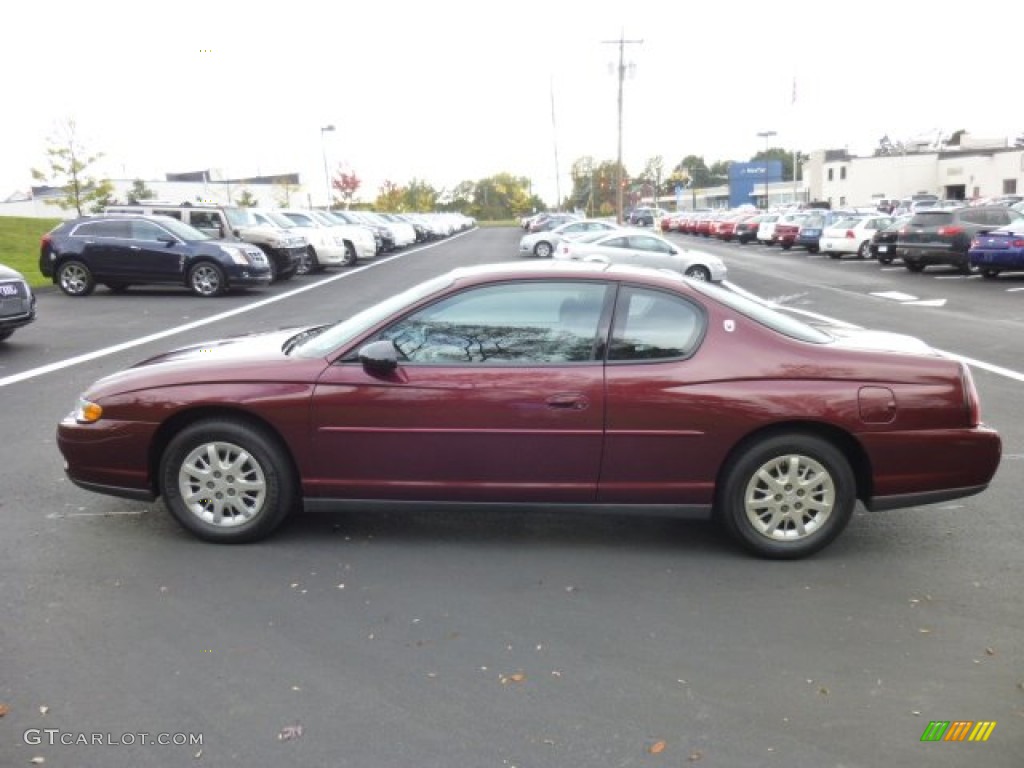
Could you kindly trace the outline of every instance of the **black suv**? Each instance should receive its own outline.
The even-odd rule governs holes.
[[[36,299],[30,287],[21,274],[0,264],[0,342],[9,338],[17,328],[32,322],[35,318],[36,308]]]
[[[134,284],[169,284],[187,286],[197,295],[204,297],[218,296],[232,288],[269,285],[272,278],[272,271],[266,256],[259,247],[242,242],[217,240],[169,216],[115,215],[78,218],[62,223],[41,239],[39,266],[41,274],[50,278],[69,296],[88,296],[99,282],[117,293]]]
[[[902,259],[907,270],[920,273],[927,265],[941,264],[953,266],[966,275],[971,271],[968,255],[972,238],[979,234],[1024,220],[1024,215],[1010,208],[1002,206],[979,206],[949,209],[927,208],[914,213],[910,221],[898,232],[894,254]]]

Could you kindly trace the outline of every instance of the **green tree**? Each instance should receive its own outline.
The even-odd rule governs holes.
[[[712,176],[702,156],[687,155],[674,167],[671,175],[678,179],[688,179],[688,186],[696,188],[705,188],[711,186]]]
[[[379,189],[378,195],[375,201],[374,206],[375,210],[385,212],[401,212],[403,208],[404,189],[394,182],[389,180],[385,180]]]
[[[154,191],[146,186],[145,182],[140,177],[133,180],[131,189],[126,193],[126,197],[129,204],[137,204],[143,200],[155,199],[156,195]]]
[[[247,188],[243,188],[238,198],[237,203],[238,206],[246,208],[257,207],[258,205],[258,201]]]
[[[31,168],[31,174],[35,180],[58,186],[61,190],[59,197],[45,201],[66,210],[74,209],[79,216],[83,215],[83,209],[91,204],[94,211],[113,200],[113,186],[108,179],[97,179],[86,172],[102,157],[102,153],[91,154],[78,137],[76,120],[67,117],[57,128],[49,140],[49,145],[46,150],[46,169]]]
[[[439,196],[439,192],[426,182],[413,178],[404,189],[404,210],[416,212],[428,212],[436,209]]]
[[[772,147],[757,153],[750,159],[754,162],[767,161],[775,160],[781,162],[782,168],[782,181],[793,181],[793,169],[794,153],[783,148]]]
[[[518,177],[508,173],[499,173],[481,180],[474,185],[472,204],[469,213],[479,220],[502,220],[520,217],[531,210],[530,180],[525,177]]]

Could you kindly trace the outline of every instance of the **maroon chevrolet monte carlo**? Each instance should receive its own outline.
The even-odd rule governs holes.
[[[228,543],[253,541],[269,535],[291,511],[366,502],[472,503],[716,516],[742,546],[765,558],[798,558],[821,549],[843,531],[858,499],[871,511],[913,506],[976,494],[986,488],[1000,463],[1001,438],[980,421],[978,397],[968,368],[908,336],[810,325],[742,294],[665,272],[600,264],[530,262],[459,269],[410,289],[339,323],[225,339],[164,353],[92,384],[57,431],[70,480],[91,491],[148,500],[161,496],[176,520],[201,539]]]

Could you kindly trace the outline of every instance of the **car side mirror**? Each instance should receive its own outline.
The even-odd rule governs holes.
[[[161,235],[157,237],[157,241],[164,243],[168,247],[172,246],[175,242],[174,238],[168,235]]]
[[[359,350],[358,359],[365,369],[372,373],[389,373],[398,368],[398,351],[393,342],[389,340],[379,340],[365,345]]]

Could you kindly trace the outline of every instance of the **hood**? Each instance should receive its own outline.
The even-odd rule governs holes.
[[[288,339],[306,329],[302,327],[296,327],[252,334],[209,341],[172,350],[136,363],[132,368],[175,362],[201,362],[205,364],[229,360],[267,361],[275,357],[284,357],[282,347]]]

